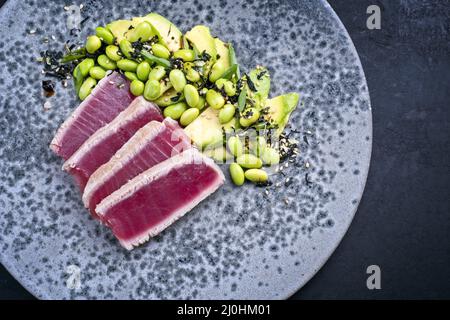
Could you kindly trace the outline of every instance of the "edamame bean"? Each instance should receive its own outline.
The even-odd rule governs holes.
[[[95,79],[98,80],[100,80],[105,77],[106,73],[106,71],[102,68],[98,66],[93,66],[89,71],[90,76]]]
[[[170,89],[169,89],[156,100],[153,102],[158,105],[162,107],[166,107],[172,104],[183,101],[184,100],[184,96],[183,94],[179,94],[172,88]]]
[[[94,78],[88,77],[83,83],[80,88],[79,91],[79,97],[81,100],[85,100],[97,83],[97,82]]]
[[[240,119],[240,123],[243,127],[247,127],[251,125],[257,121],[259,119],[260,113],[257,109],[253,108],[249,108],[245,110],[244,110],[243,114],[242,114]]]
[[[191,68],[190,67],[187,71],[186,76],[187,79],[192,82],[197,82],[199,81],[201,77],[199,73],[195,69]]]
[[[161,86],[158,80],[148,80],[145,85],[144,92],[144,98],[148,100],[156,100],[161,94]]]
[[[154,35],[152,27],[147,21],[146,21],[139,23],[127,36],[130,42],[140,41],[143,42],[147,41]]]
[[[138,80],[133,80],[130,85],[130,91],[134,96],[138,96],[142,95],[144,91],[145,85],[142,81]]]
[[[184,112],[183,113],[180,118],[180,124],[183,126],[187,126],[197,118],[199,114],[199,109],[195,108],[192,108],[188,109]]]
[[[160,80],[166,75],[166,71],[164,67],[160,66],[157,66],[151,70],[148,77],[149,80],[155,80],[159,81]]]
[[[108,58],[106,55],[102,54],[103,55],[98,56],[97,61],[100,66],[104,69],[108,70],[112,70],[116,69],[117,66],[115,62]]]
[[[118,47],[114,45],[108,45],[105,50],[105,52],[108,58],[113,61],[118,61],[122,59],[122,55],[120,53],[119,47]]]
[[[224,106],[225,102],[225,100],[223,96],[218,92],[210,88],[206,94],[206,100],[209,106],[213,107],[212,108],[217,110],[222,108]]]
[[[231,163],[229,167],[230,175],[232,180],[235,185],[239,186],[243,185],[245,181],[245,177],[244,172],[241,166],[236,163]]]
[[[161,58],[166,59],[167,59],[170,57],[170,53],[168,49],[164,46],[162,44],[156,43],[152,45],[152,50],[154,55]]]
[[[193,50],[187,49],[181,49],[175,52],[174,51],[173,57],[176,59],[181,59],[185,62],[190,62],[194,61],[195,57],[195,53]]]
[[[264,170],[260,169],[250,169],[246,171],[245,172],[245,178],[249,180],[250,181],[257,183],[266,182],[268,179],[268,175]]]
[[[120,49],[123,55],[127,58],[131,58],[134,51],[131,42],[126,39],[122,39],[119,44]]]
[[[147,81],[148,79],[151,68],[150,64],[146,61],[143,61],[138,65],[136,70],[136,74],[139,80],[143,81]]]
[[[214,82],[219,79],[226,70],[227,69],[223,61],[219,60],[212,66],[211,72],[209,76],[209,80],[212,82]]]
[[[107,44],[112,45],[114,42],[114,35],[107,29],[103,27],[97,27],[96,30],[96,35]]]
[[[87,39],[86,44],[86,48],[87,52],[92,54],[96,52],[102,45],[102,43],[99,37],[95,36],[89,36]]]
[[[124,72],[125,77],[129,80],[131,81],[138,80],[139,80],[136,74],[137,73],[129,72]]]
[[[173,69],[170,73],[169,75],[169,79],[172,84],[173,88],[178,92],[184,91],[183,90],[186,85],[186,79],[184,74],[181,70],[177,69]]]
[[[265,165],[274,165],[279,163],[280,161],[280,156],[278,151],[273,148],[269,147],[265,147],[261,153],[261,158]]]
[[[226,81],[223,86],[226,93],[229,97],[235,96],[236,94],[236,88],[233,82],[231,81]]]
[[[138,64],[138,63],[132,60],[128,59],[122,59],[117,62],[117,67],[123,71],[134,72],[136,71]]]
[[[231,104],[227,104],[220,110],[219,115],[219,121],[222,125],[223,124],[227,123],[233,119],[235,112],[235,106]]]
[[[248,154],[242,154],[241,156],[237,157],[236,161],[241,167],[249,169],[257,169],[262,167],[262,160],[255,156],[256,155]]]
[[[181,102],[169,106],[164,109],[163,113],[165,117],[169,117],[175,120],[178,120],[187,109],[187,107],[186,103],[182,102]]]
[[[205,107],[205,103],[206,101],[204,97],[200,96],[199,95],[199,100],[196,106],[194,107],[196,108],[200,110],[201,110]]]
[[[86,77],[89,73],[90,69],[95,66],[95,62],[94,60],[90,58],[86,58],[86,59],[79,63],[77,67],[78,67],[83,77]]]
[[[238,157],[242,155],[244,150],[242,142],[239,137],[235,136],[229,138],[227,144],[230,151],[235,157]]]
[[[196,107],[199,102],[200,98],[199,94],[197,90],[193,85],[189,84],[184,87],[184,93],[185,99],[187,103],[190,107]]]

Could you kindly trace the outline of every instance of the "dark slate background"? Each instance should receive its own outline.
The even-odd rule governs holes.
[[[371,168],[364,195],[355,218],[345,238],[327,263],[309,283],[292,298],[299,299],[417,299],[450,298],[450,190],[449,186],[450,168],[450,143],[449,139],[450,107],[450,1],[446,0],[329,0],[349,32],[359,53],[366,75],[372,100],[374,132]],[[4,268],[0,266],[0,299],[28,299],[33,298],[8,273]],[[367,30],[366,25],[366,8],[372,4],[380,5],[382,12],[382,30]],[[381,290],[368,290],[366,286],[366,267],[374,264],[380,266],[382,273]],[[0,0],[0,6],[6,1]]]

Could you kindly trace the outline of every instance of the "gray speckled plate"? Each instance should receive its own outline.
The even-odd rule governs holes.
[[[347,33],[330,6],[324,1],[134,1],[84,1],[83,18],[87,18],[78,39],[82,39],[97,25],[122,17],[129,17],[155,11],[167,16],[184,31],[197,23],[208,24],[215,35],[234,43],[243,68],[248,70],[258,64],[269,66],[273,77],[272,97],[291,90],[301,93],[301,104],[290,121],[293,136],[301,142],[301,155],[283,171],[290,180],[282,175],[274,176],[274,183],[282,185],[267,190],[247,184],[244,188],[235,188],[229,182],[180,221],[147,244],[131,252],[122,249],[108,230],[92,220],[82,205],[79,193],[70,176],[61,171],[61,161],[49,151],[48,145],[56,129],[77,104],[72,88],[64,89],[58,84],[56,95],[48,100],[41,93],[41,66],[34,61],[41,51],[50,48],[59,49],[68,38],[65,5],[80,1],[17,1],[9,0],[0,11],[0,137],[0,257],[3,264],[27,289],[39,298],[141,298],[285,298],[292,294],[312,277],[332,253],[349,226],[363,191],[370,160],[372,129],[370,102],[366,82],[357,54]],[[50,110],[43,109],[44,101],[50,101]],[[43,37],[49,37],[49,44],[43,42]]]

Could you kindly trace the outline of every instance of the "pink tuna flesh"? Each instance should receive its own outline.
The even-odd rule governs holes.
[[[190,140],[174,120],[167,118],[163,123],[155,122],[151,122],[143,127],[126,143],[122,147],[108,162],[98,168],[90,177],[86,185],[83,196],[83,201],[86,207],[89,208],[94,217],[98,217],[95,211],[96,206],[105,198],[142,172],[167,159],[187,149],[191,148]]]
[[[111,122],[98,130],[84,142],[82,146],[65,162],[63,169],[69,172],[79,184],[81,190],[83,190],[89,178],[100,166],[109,161],[114,154],[143,126],[152,121],[162,121],[163,119],[161,112],[157,106],[147,101],[142,97],[137,98]]]
[[[97,207],[97,212],[102,216],[102,220],[109,226],[122,245],[129,250],[155,236],[189,211],[223,184],[224,177],[220,169],[212,160],[200,154],[197,150],[192,148],[159,164],[139,175],[102,201]]]
[[[60,127],[51,143],[50,148],[59,156],[65,160],[69,159],[82,144],[96,131],[110,122],[134,100],[134,96],[129,91],[129,81],[123,76],[118,73],[114,72],[101,80],[93,90],[91,94],[84,100],[64,123]]]

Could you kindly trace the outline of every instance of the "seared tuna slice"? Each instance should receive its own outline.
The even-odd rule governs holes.
[[[65,160],[71,157],[76,150],[96,131],[110,122],[134,100],[134,96],[129,92],[129,81],[123,76],[118,73],[114,72],[101,80],[93,90],[91,94],[79,105],[71,115],[60,127],[51,143],[50,147],[54,152]]]
[[[81,146],[63,165],[63,169],[72,174],[82,190],[83,190],[90,176],[102,165],[109,161],[114,154],[142,127],[152,121],[162,121],[163,119],[160,109],[155,105],[147,101],[142,97],[138,97],[123,111],[111,122],[98,130],[85,141]]]
[[[90,209],[91,213],[96,216],[95,211],[96,205],[107,196],[108,196],[137,175],[159,163],[187,149],[191,148],[190,140],[174,120],[167,118],[162,123],[158,122],[151,122],[140,129],[136,133],[108,162],[101,166],[92,174],[87,183],[83,195],[83,201],[86,207]]]
[[[122,246],[129,250],[145,242],[151,237],[155,236],[189,211],[223,184],[225,178],[219,167],[209,158],[201,155],[196,149],[192,148],[161,163],[142,173],[103,200],[96,209],[102,220],[110,227]]]

